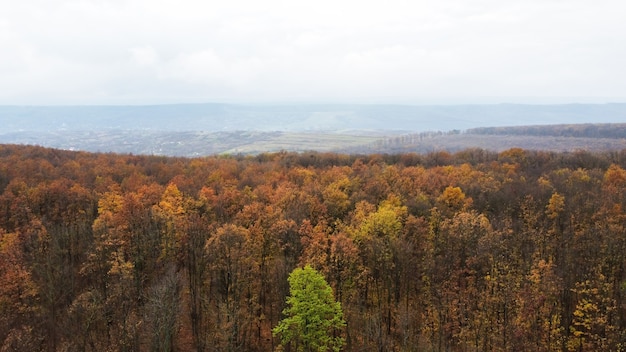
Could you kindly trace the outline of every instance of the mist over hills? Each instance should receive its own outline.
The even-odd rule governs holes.
[[[626,122],[626,104],[590,104],[534,105],[505,104],[491,105],[337,105],[244,105],[222,104],[180,104],[175,105],[119,106],[0,106],[0,134],[23,131],[46,132],[69,130],[96,131],[106,129],[131,130],[180,131],[202,131],[207,132],[230,131],[287,131],[292,132],[315,131],[342,132],[347,131],[408,131],[412,132],[462,130],[479,127],[588,123]]]
[[[398,152],[426,152],[434,150],[456,150],[475,147],[496,150],[518,147],[561,151],[581,149],[598,150],[626,148],[622,124],[618,130],[611,125],[604,126],[604,132],[593,135],[564,136],[559,132],[550,136],[537,135],[536,129],[544,130],[547,125],[601,124],[626,122],[626,104],[521,105],[517,104],[482,105],[438,105],[424,106],[396,105],[250,105],[216,104],[181,104],[175,105],[123,106],[0,106],[0,143],[27,144],[64,149],[104,152],[182,156],[200,156],[224,153],[245,154],[279,151],[323,151],[357,153]],[[507,126],[538,126],[525,132],[511,132]]]

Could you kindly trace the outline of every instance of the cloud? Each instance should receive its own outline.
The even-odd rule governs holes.
[[[461,96],[547,96],[599,96],[626,97],[626,50],[620,42],[620,33],[626,32],[626,2],[608,0],[592,4],[583,0],[497,0],[391,0],[384,3],[368,0],[297,2],[273,0],[262,1],[138,0],[65,0],[59,1],[23,0],[0,6],[0,75],[0,103],[64,103],[213,101],[217,100],[238,101],[324,100],[393,99],[418,101],[424,98],[450,99]]]
[[[148,45],[144,46],[134,47],[129,50],[131,56],[131,60],[135,63],[140,67],[153,67],[158,64],[159,60],[158,54],[154,48]]]

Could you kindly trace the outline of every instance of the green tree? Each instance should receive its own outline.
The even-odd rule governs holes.
[[[290,295],[286,299],[287,307],[282,311],[285,316],[273,330],[274,335],[280,336],[282,346],[290,345],[296,352],[323,351],[339,351],[344,343],[344,339],[338,335],[338,331],[345,326],[343,315],[340,303],[334,300],[332,290],[322,275],[307,264],[304,268],[297,268],[293,270],[288,279],[290,287]]]

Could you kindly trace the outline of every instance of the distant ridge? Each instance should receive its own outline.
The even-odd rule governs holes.
[[[581,138],[626,138],[626,123],[602,124],[595,124],[588,123],[584,124],[567,124],[543,126],[538,125],[528,126],[502,127],[484,127],[470,129],[464,132],[468,134],[509,135],[542,136],[576,137]]]
[[[195,157],[218,154],[251,154],[280,151],[315,151],[353,153],[424,153],[441,150],[454,151],[469,148],[478,148],[497,151],[514,147],[559,151],[585,150],[596,151],[626,149],[626,104],[517,105],[513,104],[487,105],[415,106],[403,105],[274,105],[182,104],[177,105],[125,106],[0,106],[0,143],[39,145],[52,148],[89,151]]]
[[[523,105],[517,104],[471,105],[345,105],[338,104],[294,105],[192,104],[130,106],[0,106],[0,134],[29,131],[35,132],[121,130],[186,131],[220,132],[227,131],[244,131],[327,132],[342,133],[348,131],[396,131],[413,132],[463,130],[489,126],[495,127],[508,126],[591,123],[613,123],[626,122],[626,104],[605,104]]]
[[[362,146],[357,150],[349,148],[343,151],[349,153],[355,152],[368,153],[387,153],[392,154],[412,152],[419,153],[426,153],[434,151],[443,151],[454,152],[471,148],[477,148],[494,151],[501,151],[512,148],[518,148],[559,152],[569,152],[582,150],[596,152],[626,149],[626,123],[617,123],[613,124],[575,124],[541,125],[506,127],[483,127],[461,131],[413,133],[380,140],[366,146]]]
[[[216,132],[125,130],[32,132],[17,132],[0,135],[0,143],[36,145],[60,149],[131,154],[197,157],[219,154],[254,154],[283,151],[304,152],[310,151],[355,154],[375,154],[428,153],[436,151],[454,152],[466,149],[476,148],[493,151],[500,151],[512,148],[561,152],[584,150],[594,152],[626,149],[626,124],[605,124],[597,125],[583,124],[579,125],[556,125],[497,128],[481,128],[477,134],[475,130],[442,132],[427,132],[389,135],[357,133],[232,131]],[[587,131],[586,136],[579,131]]]

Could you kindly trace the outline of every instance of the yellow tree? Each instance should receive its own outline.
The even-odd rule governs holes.
[[[554,262],[541,259],[532,265],[530,273],[526,275],[523,285],[517,295],[517,312],[513,323],[515,327],[513,345],[515,349],[540,351],[557,351],[562,349],[565,333],[562,324],[562,310],[561,293],[563,289],[563,281],[556,275]]]
[[[183,195],[175,184],[171,183],[165,188],[158,203],[153,206],[153,211],[156,217],[160,222],[162,227],[161,232],[161,260],[168,262],[175,261],[182,256],[181,252],[185,225],[188,222],[185,216],[186,212],[185,200]]]
[[[581,282],[578,282],[573,290],[577,302],[573,314],[573,318],[570,327],[571,334],[567,344],[569,351],[603,351],[618,350],[616,334],[617,330],[615,324],[615,315],[616,305],[611,293],[611,284],[607,282],[606,277],[602,274],[600,270],[596,270],[592,278]]]
[[[366,203],[357,204],[354,216],[353,240],[359,251],[362,267],[359,283],[363,292],[361,305],[375,307],[366,321],[365,329],[360,329],[366,339],[377,345],[379,349],[389,349],[392,342],[390,336],[397,323],[395,312],[399,303],[400,293],[400,268],[396,267],[397,262],[400,239],[407,214],[407,209],[398,197],[392,194],[375,209]]]

